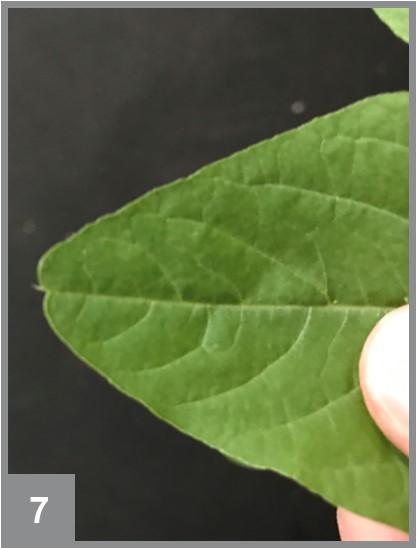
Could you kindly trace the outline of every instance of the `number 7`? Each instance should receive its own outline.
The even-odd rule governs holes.
[[[30,501],[32,502],[36,502],[40,503],[35,514],[34,521],[35,524],[39,524],[41,515],[43,510],[45,506],[48,501],[48,497],[30,497]]]

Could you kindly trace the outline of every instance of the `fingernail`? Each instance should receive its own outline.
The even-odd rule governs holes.
[[[377,324],[366,343],[361,358],[361,383],[367,396],[372,399],[373,416],[383,430],[389,429],[388,435],[392,439],[392,432],[395,438],[394,443],[400,446],[404,444],[397,439],[406,440],[408,445],[409,411],[409,311],[408,306],[399,308],[388,314]],[[375,410],[378,416],[374,416]]]

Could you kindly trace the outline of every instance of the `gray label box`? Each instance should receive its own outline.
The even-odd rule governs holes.
[[[9,548],[44,548],[51,546],[66,548],[74,545],[75,519],[75,475],[15,475],[11,474],[6,478],[7,488],[7,495],[4,501],[4,518],[3,525],[5,546]],[[31,502],[31,497],[49,497],[39,517],[39,523],[35,523],[35,516],[39,506],[39,502]]]

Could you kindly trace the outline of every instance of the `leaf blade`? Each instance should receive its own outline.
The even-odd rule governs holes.
[[[359,393],[356,366],[366,334],[387,310],[402,303],[407,293],[407,98],[404,93],[371,98],[200,170],[195,175],[153,192],[94,224],[52,250],[40,261],[39,284],[46,289],[45,313],[55,332],[83,359],[125,393],[142,402],[157,415],[184,432],[248,465],[280,471],[334,503],[402,528],[407,528],[407,461],[383,438],[366,413]],[[311,432],[332,442],[325,452]],[[354,436],[361,442],[351,448]],[[388,114],[395,122],[385,124]],[[343,428],[341,437],[334,428]]]
[[[389,27],[394,34],[405,42],[409,44],[409,8],[373,8],[377,15],[385,25]]]

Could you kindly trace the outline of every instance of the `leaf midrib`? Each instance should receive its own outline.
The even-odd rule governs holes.
[[[44,292],[48,297],[54,294],[61,295],[67,295],[77,297],[93,298],[117,300],[123,300],[137,302],[142,302],[166,306],[183,307],[201,307],[213,309],[218,308],[247,309],[308,309],[310,308],[338,310],[354,309],[359,310],[390,310],[396,306],[382,305],[368,305],[352,304],[334,303],[312,304],[290,304],[242,303],[212,303],[200,301],[194,301],[180,300],[182,301],[170,300],[154,299],[146,297],[131,295],[120,295],[100,293],[90,293],[79,291],[52,289],[41,287],[36,288]],[[396,305],[401,307],[401,304]]]

